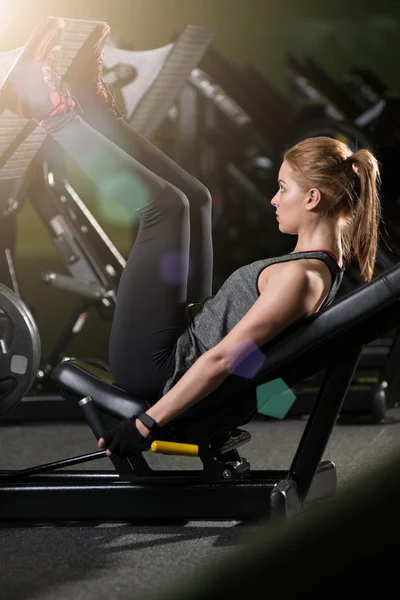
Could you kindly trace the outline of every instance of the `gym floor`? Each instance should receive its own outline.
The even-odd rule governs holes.
[[[226,555],[245,541],[256,525],[241,526],[232,522],[189,522],[185,525],[139,524],[100,524],[78,523],[63,525],[28,525],[0,523],[0,587],[2,600],[38,599],[42,600],[85,599],[84,600],[157,598],[159,592],[180,587],[197,567],[206,568],[219,557]],[[92,432],[82,423],[27,423],[19,425],[3,425],[0,429],[0,446],[2,450],[0,469],[19,469],[96,450]],[[340,490],[345,492],[345,488],[383,464],[395,453],[400,451],[400,408],[389,413],[397,422],[381,425],[336,425],[324,456],[336,462]],[[252,435],[252,440],[240,450],[254,469],[287,468],[290,464],[305,425],[305,420],[281,421],[264,421],[256,420],[245,427]],[[193,468],[193,459],[151,455],[149,462],[152,466],[182,468]],[[104,460],[93,463],[93,468],[108,468]]]

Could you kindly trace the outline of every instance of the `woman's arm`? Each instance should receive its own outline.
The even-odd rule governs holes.
[[[146,411],[157,423],[159,426],[163,426],[191,406],[197,403],[219,387],[229,374],[226,369],[223,357],[218,351],[218,345],[201,356],[173,387],[159,401]],[[135,425],[141,424],[138,420]]]
[[[253,351],[265,344],[298,319],[309,314],[309,307],[314,305],[317,297],[321,295],[321,284],[315,285],[315,278],[310,278],[303,264],[296,262],[290,262],[282,266],[278,276],[269,278],[260,297],[242,319],[220,343],[200,357],[176,384],[173,388],[146,412],[162,427],[189,407],[195,404],[219,387],[224,380],[237,369],[238,365]],[[148,435],[148,430],[138,419],[135,424],[142,435]]]

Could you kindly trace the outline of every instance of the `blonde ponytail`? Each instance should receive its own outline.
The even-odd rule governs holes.
[[[351,164],[352,172],[349,176],[357,181],[353,187],[357,192],[354,201],[353,213],[351,226],[344,234],[346,245],[351,247],[360,267],[361,273],[366,281],[371,281],[374,272],[377,249],[378,245],[379,225],[381,217],[381,207],[379,196],[380,179],[378,162],[370,151],[362,149],[353,154],[347,159]]]

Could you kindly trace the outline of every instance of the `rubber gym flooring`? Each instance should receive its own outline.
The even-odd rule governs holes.
[[[0,592],[2,600],[32,599],[49,600],[80,599],[95,600],[156,598],[161,591],[177,589],[175,597],[179,600],[179,590],[196,567],[209,568],[218,557],[225,556],[244,543],[257,525],[240,525],[235,522],[189,522],[184,525],[142,524],[95,524],[41,525],[31,526],[0,523]],[[23,468],[95,450],[95,442],[89,429],[81,423],[22,424],[0,426],[0,469]],[[393,454],[400,451],[400,423],[381,425],[336,425],[324,456],[336,462],[341,491],[388,460]],[[305,424],[305,420],[281,421],[262,421],[256,420],[246,427],[252,435],[251,442],[241,448],[241,454],[248,459],[253,468],[288,468]],[[193,459],[152,455],[149,461],[152,466],[183,468],[193,468]],[[107,468],[106,459],[93,463],[93,468]],[[400,419],[400,409],[388,413],[396,419]]]

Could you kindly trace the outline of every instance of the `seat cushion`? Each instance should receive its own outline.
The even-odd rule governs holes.
[[[61,394],[65,393],[76,397],[78,401],[86,397],[91,396],[99,408],[108,413],[122,419],[131,417],[140,414],[151,406],[146,400],[132,396],[122,389],[117,386],[111,374],[104,370],[74,359],[69,359],[62,362],[55,367],[52,372],[51,377],[60,387]]]

